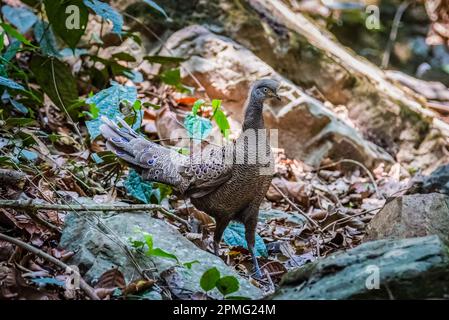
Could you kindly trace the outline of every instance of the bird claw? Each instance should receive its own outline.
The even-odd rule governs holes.
[[[253,278],[258,279],[263,279],[263,275],[259,267],[257,267],[259,266],[255,267],[255,277]]]
[[[252,258],[255,271],[255,278],[260,279],[264,278],[260,268],[255,254],[253,249],[251,253]]]

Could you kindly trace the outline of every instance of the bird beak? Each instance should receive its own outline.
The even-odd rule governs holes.
[[[281,101],[281,97],[276,93],[274,93],[274,97],[279,101]]]

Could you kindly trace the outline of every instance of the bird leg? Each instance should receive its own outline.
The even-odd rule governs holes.
[[[256,275],[257,278],[262,279],[263,277],[261,270],[259,266],[258,261],[255,254],[254,245],[252,246],[248,245],[249,250],[251,255],[254,267]]]
[[[245,225],[245,235],[248,247],[248,249],[252,258],[253,263],[256,274],[256,277],[260,279],[264,277],[263,276],[258,263],[256,256],[254,247],[255,243],[255,236],[257,220],[257,216],[256,215],[256,219],[249,219]]]
[[[215,218],[216,222],[216,226],[214,234],[214,244],[213,242],[214,247],[214,251],[215,255],[219,256],[219,251],[218,253],[219,248],[219,244],[221,240],[223,233],[229,223],[229,220],[227,219],[219,218]]]

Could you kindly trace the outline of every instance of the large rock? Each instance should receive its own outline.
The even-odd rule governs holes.
[[[365,241],[389,238],[394,238],[398,239],[416,237],[420,237],[428,235],[437,235],[449,246],[449,197],[445,195],[437,193],[430,193],[428,194],[415,194],[398,197],[386,204],[384,208],[379,212],[376,215],[367,226]]]
[[[422,107],[426,104],[425,99],[410,95],[399,86],[388,80],[382,70],[355,55],[352,51],[340,45],[335,45],[331,53],[325,41],[315,41],[311,35],[335,40],[332,34],[316,26],[298,12],[286,8],[285,2],[274,0],[256,0],[234,1],[204,0],[187,1],[159,0],[158,4],[164,8],[172,19],[170,22],[152,15],[144,14],[143,4],[135,4],[126,8],[132,15],[138,16],[157,33],[163,38],[175,31],[192,24],[201,24],[214,31],[231,38],[247,48],[281,74],[303,88],[315,90],[327,100],[336,105],[345,105],[348,110],[348,116],[365,138],[384,148],[404,165],[414,169],[419,168],[428,173],[449,159],[443,150],[448,129],[439,119],[424,115],[430,113]],[[159,41],[151,41],[146,43],[149,50],[159,45]],[[137,24],[135,28],[141,28],[142,33],[149,34]],[[444,126],[445,135],[439,130]],[[300,20],[302,28],[297,27]],[[154,40],[150,34],[150,40]]]
[[[335,116],[332,112],[317,100],[309,96],[292,83],[278,74],[268,65],[244,47],[229,39],[212,33],[203,27],[195,25],[183,29],[173,34],[167,41],[160,55],[171,55],[190,58],[182,65],[197,78],[210,97],[222,99],[224,107],[231,113],[231,117],[241,121],[243,117],[244,105],[252,82],[260,78],[272,78],[277,79],[282,83],[281,90],[282,102],[273,102],[264,114],[266,125],[270,128],[279,129],[278,136],[279,147],[284,148],[286,153],[290,157],[299,158],[312,165],[318,165],[324,158],[328,157],[333,159],[350,158],[357,160],[372,168],[380,162],[391,162],[392,158],[382,150],[366,140],[354,129]],[[196,85],[189,73],[183,74],[191,85]]]
[[[407,192],[408,194],[421,193],[431,193],[436,192],[445,194],[449,196],[449,164],[446,164],[439,167],[435,170],[428,176],[415,176],[414,179],[415,180],[411,188]]]
[[[124,275],[127,282],[141,277],[140,276],[126,254],[117,243],[117,240],[129,245],[129,238],[136,237],[136,227],[152,235],[154,240],[154,247],[158,247],[177,256],[180,262],[189,262],[197,260],[201,263],[194,264],[190,270],[186,268],[176,268],[179,277],[176,281],[179,286],[191,292],[201,291],[199,284],[202,275],[208,268],[217,267],[223,275],[231,275],[236,276],[240,284],[240,289],[237,295],[250,297],[256,299],[262,296],[261,290],[253,286],[244,278],[238,275],[232,268],[228,266],[218,257],[199,248],[180,234],[175,228],[161,220],[151,217],[149,213],[141,212],[132,212],[105,216],[97,220],[92,213],[81,213],[77,214],[71,213],[66,216],[65,225],[60,243],[61,247],[76,253],[67,264],[77,265],[87,282],[93,282],[99,278],[104,271],[117,266]],[[155,257],[150,257],[140,254],[133,254],[136,260],[142,268],[151,268],[155,267],[157,271],[156,276],[176,265],[174,260]]]
[[[406,299],[449,298],[449,250],[436,235],[427,237],[399,240],[381,240],[365,243],[346,252],[338,253],[318,260],[284,275],[280,289],[273,295],[272,299],[298,300],[303,299]],[[377,275],[379,281],[377,286]]]

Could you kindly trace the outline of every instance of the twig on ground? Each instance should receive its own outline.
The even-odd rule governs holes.
[[[319,167],[316,171],[323,169],[336,166],[337,165],[341,163],[349,163],[357,165],[364,169],[371,181],[375,190],[376,194],[379,198],[383,198],[378,189],[378,187],[373,175],[367,167],[361,163],[355,160],[349,159],[342,159],[333,163]]]
[[[158,211],[167,216],[185,225],[190,228],[189,222],[177,216],[165,208],[159,205],[149,204],[138,204],[134,205],[110,204],[106,205],[102,204],[54,204],[37,202],[32,200],[0,200],[0,208],[22,209],[37,210],[47,210],[70,211],[115,211],[119,212],[142,211]]]
[[[321,230],[318,224],[311,218],[302,210],[292,201],[280,190],[280,188],[273,183],[271,183],[271,184],[282,197],[294,208],[299,212],[299,214],[306,218],[307,221],[313,226],[319,230]]]
[[[337,224],[349,221],[353,218],[357,217],[370,213],[370,212],[382,209],[384,207],[376,207],[378,208],[368,209],[370,210],[365,210],[356,214],[341,218],[331,223],[323,228],[323,231],[325,231],[331,227],[332,226],[336,226]]]
[[[48,221],[47,221],[39,216],[36,210],[31,209],[24,212],[30,216],[33,220],[49,229],[59,234],[61,233],[61,229]]]
[[[9,242],[29,251],[38,256],[56,265],[64,270],[71,270],[70,266],[57,259],[37,248],[33,246],[15,238],[8,236],[0,232],[0,239]],[[100,299],[95,292],[93,288],[86,283],[76,270],[72,270],[79,276],[80,284],[80,288],[93,300],[100,300]]]

